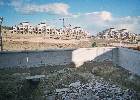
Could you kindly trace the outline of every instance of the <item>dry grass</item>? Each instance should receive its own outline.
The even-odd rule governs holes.
[[[74,48],[87,47],[91,47],[91,43],[90,41],[86,39],[80,40],[65,40],[49,39],[45,38],[47,37],[39,36],[20,36],[22,37],[17,36],[11,37],[13,36],[9,37],[11,36],[6,36],[3,38],[3,42],[4,50],[43,50],[53,48],[53,49],[58,48]]]

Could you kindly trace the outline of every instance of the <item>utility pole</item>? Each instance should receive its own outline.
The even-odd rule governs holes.
[[[1,51],[3,51],[3,47],[2,38],[2,27],[3,17],[0,17],[0,41]]]

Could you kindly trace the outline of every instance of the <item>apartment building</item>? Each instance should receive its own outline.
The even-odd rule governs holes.
[[[126,29],[122,29],[118,30],[114,28],[111,28],[107,29],[103,31],[98,33],[97,36],[98,38],[105,39],[113,39],[120,40],[131,41],[133,41],[131,40],[136,41],[137,37],[137,34],[130,32]]]
[[[46,37],[56,39],[61,39],[65,40],[74,39],[82,39],[87,38],[87,36],[88,32],[83,29],[79,27],[73,27],[75,28],[70,27],[58,28],[54,28],[50,27],[47,23],[43,22],[40,23],[35,26],[32,25],[28,22],[23,22],[18,25],[11,28],[13,29],[11,30],[10,31],[11,34],[35,34],[33,35],[38,34],[40,34]]]

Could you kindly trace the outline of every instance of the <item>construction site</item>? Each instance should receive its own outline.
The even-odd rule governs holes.
[[[0,55],[0,80],[1,78],[0,85],[1,86],[0,91],[1,91],[0,96],[1,99],[12,100],[18,99],[25,100],[59,100],[83,100],[88,99],[86,100],[106,99],[104,100],[112,99],[127,100],[125,99],[132,100],[140,100],[140,66],[139,68],[140,62],[140,52],[138,51],[125,48],[105,47],[96,47],[94,48],[90,48],[68,49],[63,49],[36,51],[18,51],[1,52]]]
[[[132,44],[130,43],[126,45],[127,40],[120,43],[107,36],[102,38],[102,36],[98,37],[94,37],[90,36],[86,33],[83,34],[84,31],[74,31],[78,29],[71,30],[68,27],[66,33],[63,29],[60,37],[59,35],[61,31],[55,30],[53,35],[51,35],[53,31],[51,28],[49,35],[41,32],[45,31],[33,30],[34,34],[29,31],[31,27],[27,25],[20,24],[20,28],[18,26],[11,31],[6,29],[2,29],[1,40],[0,65],[0,99],[3,100],[86,100],[101,100],[99,99],[107,100],[111,99],[116,100],[140,100],[140,53],[138,50],[133,50],[139,45],[134,42],[138,39],[133,37],[134,43]],[[70,36],[65,36],[68,38],[62,38],[64,34]],[[76,34],[76,38],[74,35],[69,35],[69,34]],[[75,33],[69,33],[73,31]],[[128,40],[129,43],[129,37]]]
[[[0,100],[140,100],[140,0],[0,0]]]
[[[49,28],[47,24],[41,23],[34,27],[31,26],[27,21],[9,29],[2,29],[2,34],[0,34],[1,40],[0,65],[0,100],[140,100],[140,62],[139,41],[138,36],[129,32],[121,30],[114,30],[114,28],[111,28],[96,36],[90,36],[89,33],[79,27],[75,27],[73,28],[64,26],[62,29]]]

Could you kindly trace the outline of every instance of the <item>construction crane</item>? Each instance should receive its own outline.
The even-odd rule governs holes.
[[[66,27],[65,24],[65,20],[71,18],[69,17],[66,17],[62,18],[57,18],[59,19],[56,18],[52,19],[52,21],[57,20],[61,20],[62,21],[62,25],[64,25],[61,27],[65,28]],[[32,13],[23,13],[20,15],[30,15],[34,13]],[[46,15],[54,16],[56,14],[49,13]],[[70,23],[69,26],[71,26]],[[50,19],[50,21],[51,21],[51,20]]]
[[[63,26],[63,28],[66,28],[66,22],[65,20],[68,19],[70,19],[70,17],[64,17],[66,18],[61,18],[58,20],[62,20]],[[70,27],[73,26],[71,24],[67,24],[69,28]]]
[[[63,18],[58,19],[61,20],[62,20],[63,24],[63,28],[65,28],[65,19]]]

